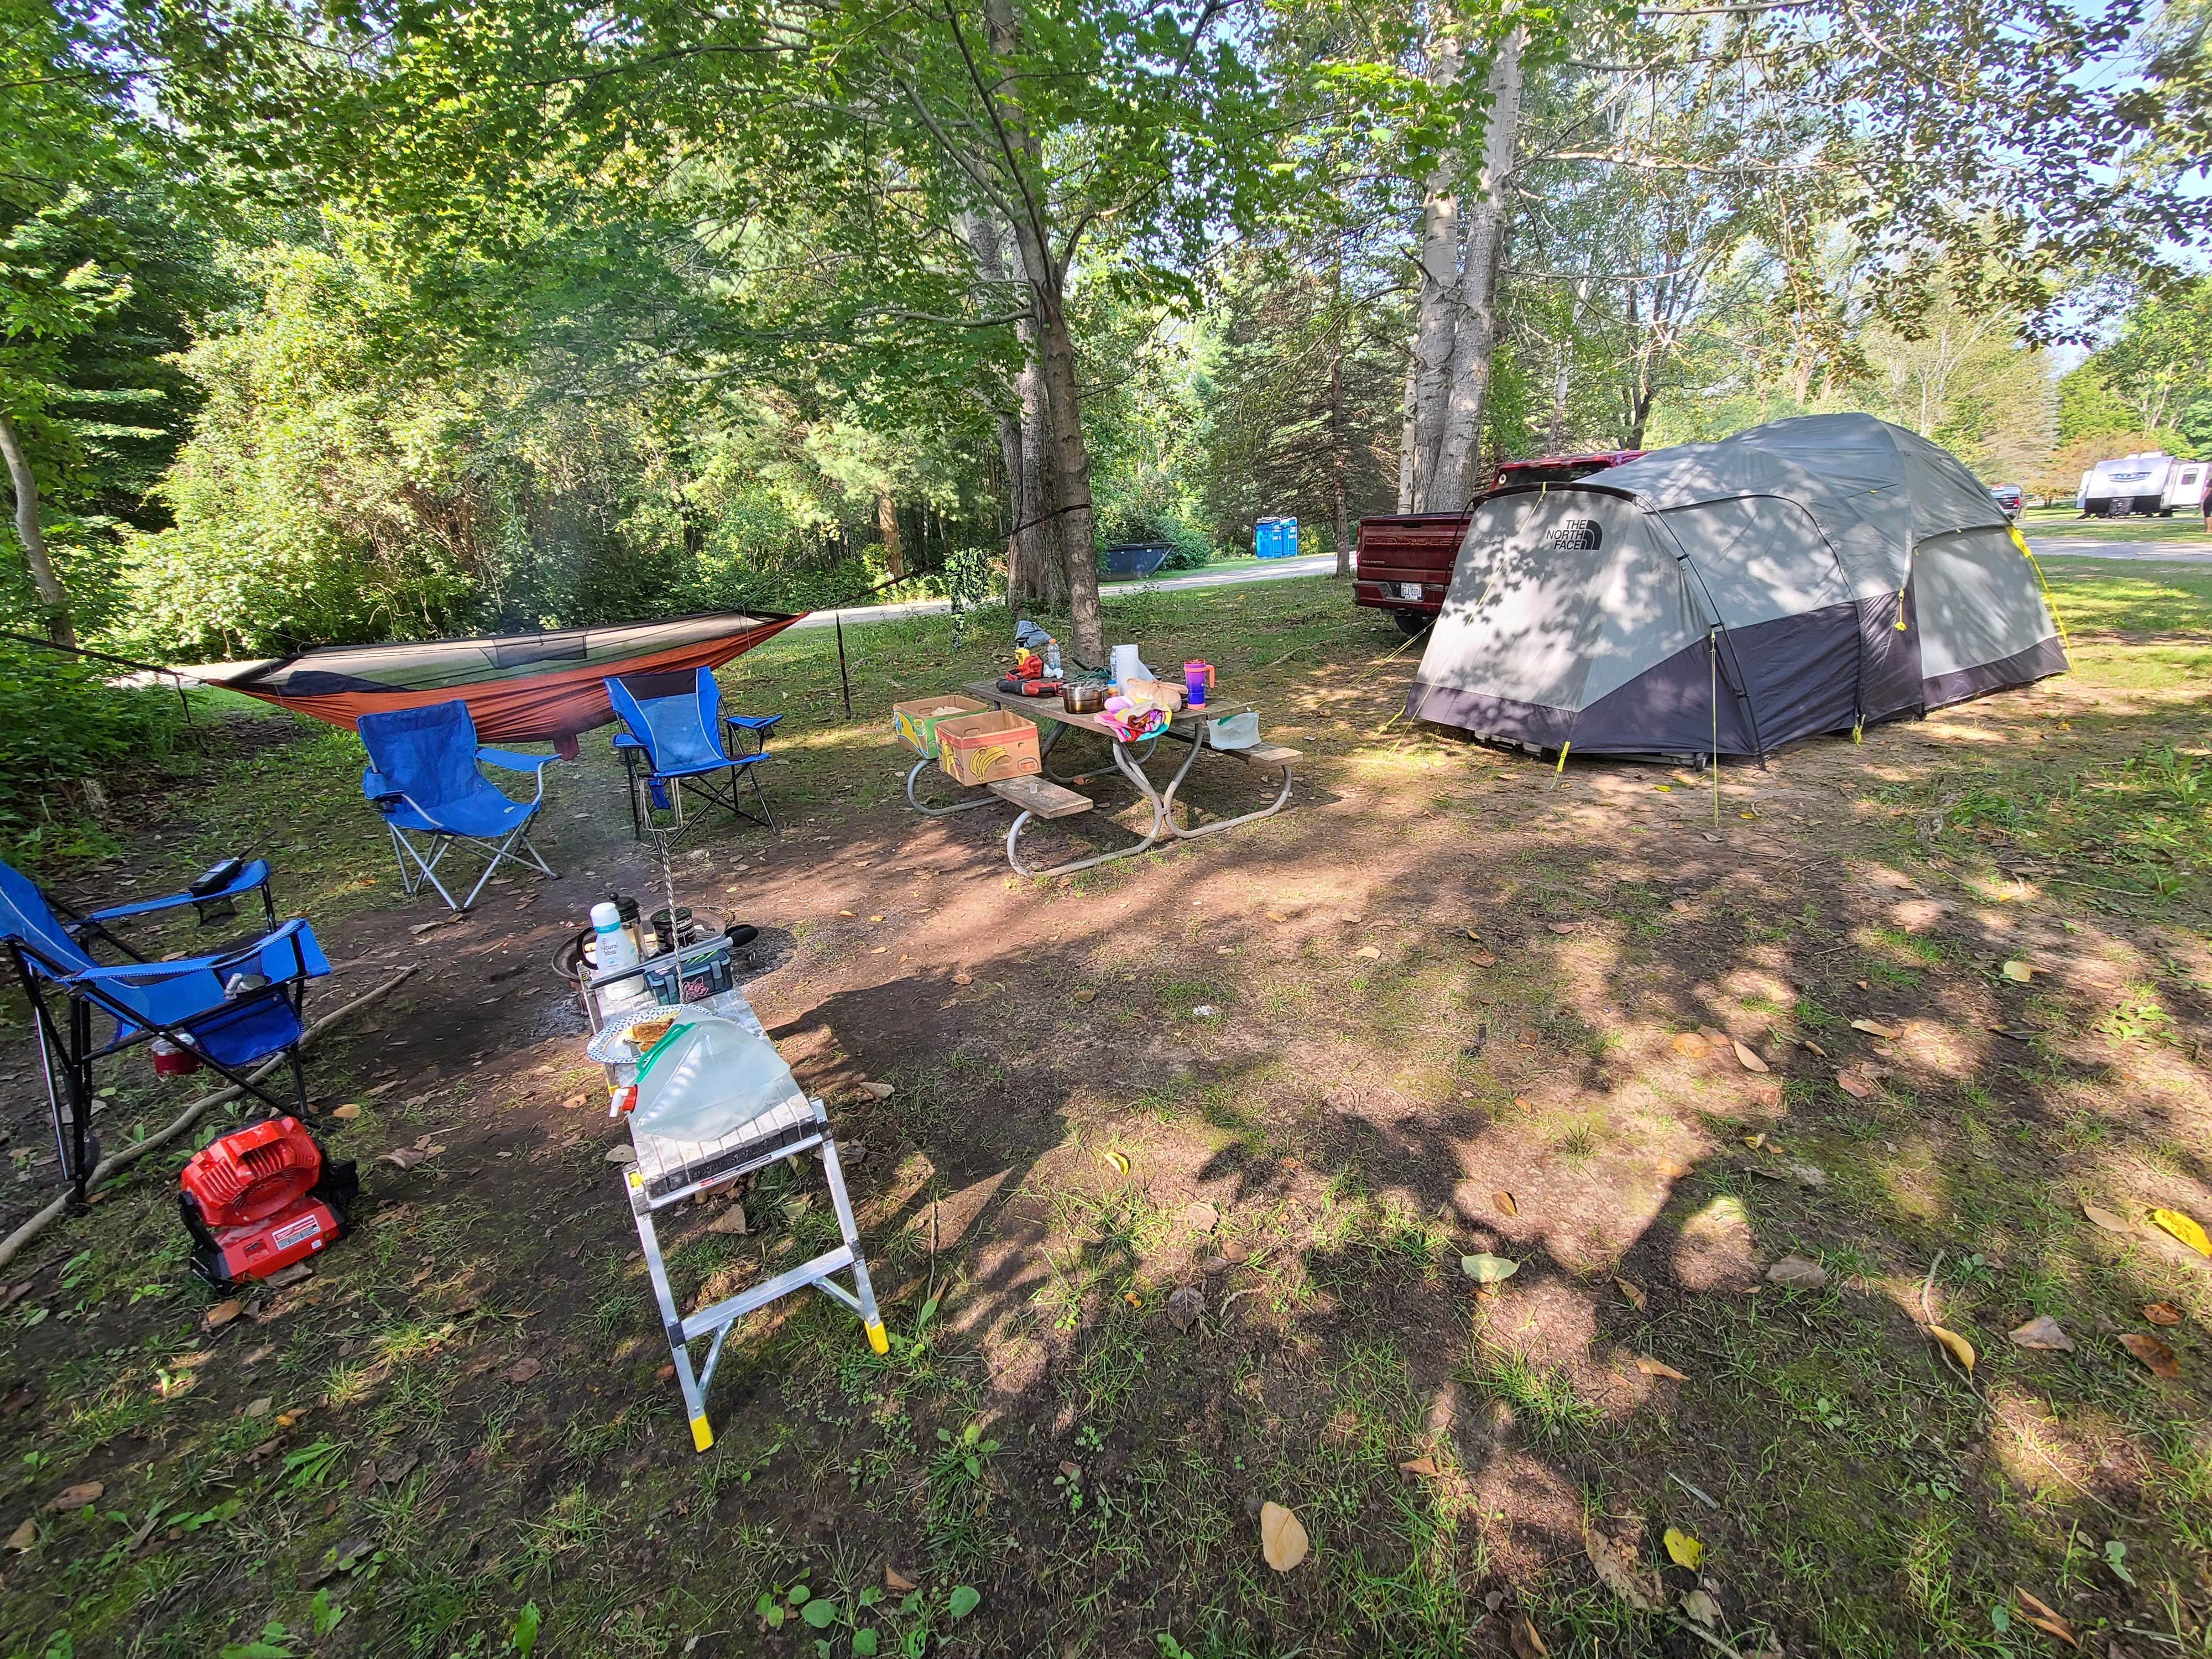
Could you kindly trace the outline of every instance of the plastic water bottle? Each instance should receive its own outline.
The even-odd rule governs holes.
[[[1062,667],[1058,640],[1048,637],[1045,665],[1045,675],[1047,678],[1057,680],[1061,678]]]
[[[590,914],[595,937],[594,976],[599,979],[637,966],[640,960],[636,945],[615,902],[603,901],[594,905]],[[647,993],[641,979],[631,978],[598,993],[603,1006],[622,1006],[636,1000]]]

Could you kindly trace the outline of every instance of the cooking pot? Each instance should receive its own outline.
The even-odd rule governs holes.
[[[1105,687],[1095,682],[1077,684],[1072,684],[1064,687],[1062,694],[1063,707],[1067,712],[1078,714],[1096,714],[1103,709],[1105,700]]]

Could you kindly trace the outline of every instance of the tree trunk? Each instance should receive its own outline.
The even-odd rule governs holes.
[[[1028,529],[1024,538],[1024,594],[1030,602],[1055,613],[1065,609],[1066,594],[1066,563],[1061,552],[1061,528],[1052,456],[1051,423],[1042,373],[1036,358],[1033,331],[1029,331],[1031,357],[1016,381],[1024,404],[1021,422],[1022,501]]]
[[[1510,210],[1507,186],[1511,174],[1522,94],[1522,56],[1526,29],[1517,26],[1499,46],[1489,74],[1490,106],[1486,118],[1483,164],[1468,227],[1465,266],[1461,276],[1449,398],[1432,510],[1462,511],[1479,484],[1474,474],[1497,334],[1496,278]]]
[[[1413,511],[1414,487],[1414,456],[1417,441],[1417,357],[1409,352],[1405,382],[1401,438],[1398,459],[1397,513],[1407,515]]]
[[[1087,448],[1081,426],[1073,347],[1066,317],[1063,276],[1030,234],[1018,228],[1024,268],[1030,275],[1040,352],[1040,377],[1048,412],[1060,537],[1076,660],[1085,667],[1103,666],[1107,659],[1097,578],[1097,555]]]
[[[1421,275],[1417,325],[1413,351],[1415,394],[1410,512],[1435,511],[1433,500],[1442,454],[1453,359],[1458,295],[1460,226],[1455,161],[1448,149],[1425,182],[1419,264]],[[1462,47],[1449,36],[1437,42],[1429,75],[1432,84],[1445,88],[1457,82],[1462,63]]]
[[[1005,411],[997,419],[1001,464],[1006,475],[1006,599],[1010,607],[1017,605],[1021,591],[1023,557],[1028,510],[1024,496],[1022,427],[1019,416]]]
[[[905,575],[902,539],[895,507],[890,495],[878,495],[876,501],[877,522],[884,549],[888,574],[894,579]]]
[[[76,641],[67,592],[52,567],[42,532],[37,483],[16,426],[8,416],[0,413],[0,456],[4,456],[15,496],[15,526],[45,620],[48,636],[55,645],[75,647]]]
[[[1349,439],[1344,380],[1344,319],[1340,307],[1331,363],[1330,392],[1332,486],[1336,554],[1335,577],[1350,578],[1353,573],[1352,551],[1349,526],[1346,478]]]

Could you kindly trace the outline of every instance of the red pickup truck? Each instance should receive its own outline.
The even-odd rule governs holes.
[[[1468,512],[1371,517],[1361,520],[1356,533],[1354,603],[1358,605],[1390,611],[1402,632],[1410,636],[1425,628],[1440,610],[1472,510]],[[1641,457],[1644,451],[1625,451],[1546,457],[1502,463],[1487,490],[1474,505],[1503,489],[1543,483],[1570,482]]]

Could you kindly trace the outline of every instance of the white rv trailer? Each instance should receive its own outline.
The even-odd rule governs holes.
[[[2082,476],[2077,492],[2077,510],[2087,516],[2171,515],[2177,508],[2196,512],[2206,492],[2208,465],[2154,451],[2131,454],[2100,462]]]

